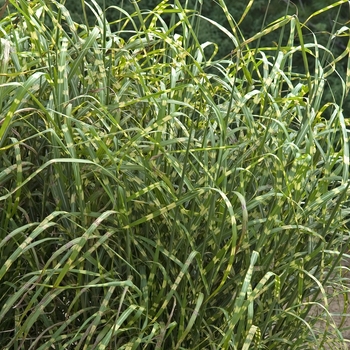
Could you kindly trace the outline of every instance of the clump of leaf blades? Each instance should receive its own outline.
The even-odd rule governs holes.
[[[218,1],[232,28],[230,33],[218,23],[210,23],[231,37],[233,50],[226,59],[214,60],[217,44],[197,41],[201,18],[199,0],[195,11],[177,1],[161,1],[154,10],[140,11],[135,1],[135,12],[130,14],[115,6],[120,13],[117,32],[112,31],[103,11],[95,0],[84,3],[96,16],[96,26],[74,23],[64,5],[56,1],[10,1],[16,10],[1,18],[0,133],[0,217],[1,223],[0,260],[0,345],[2,349],[267,349],[345,348],[345,342],[328,306],[331,286],[343,294],[347,291],[341,263],[347,252],[349,145],[342,105],[349,89],[349,76],[339,78],[343,87],[343,95],[322,105],[321,99],[329,75],[336,73],[336,63],[343,57],[333,57],[331,50],[318,44],[316,36],[294,16],[286,16],[265,27],[252,38],[244,38],[237,24],[245,19],[234,21],[223,0]],[[254,46],[255,42],[272,31],[289,31],[288,41],[271,48]],[[293,59],[302,56],[303,74],[294,70]],[[303,44],[305,34],[313,36],[313,43]],[[331,40],[346,31],[333,32]]]

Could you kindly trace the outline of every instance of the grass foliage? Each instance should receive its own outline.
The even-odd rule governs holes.
[[[198,1],[195,9],[189,9],[178,1],[161,1],[154,10],[140,11],[135,1],[135,13],[129,14],[119,7],[120,17],[110,24],[105,19],[105,13],[94,0],[84,3],[96,16],[96,25],[91,27],[73,22],[64,5],[54,0],[11,1],[14,11],[4,13],[0,21],[0,261],[0,348],[6,349],[298,349],[347,348],[328,306],[331,296],[329,286],[346,297],[347,286],[341,263],[348,249],[349,144],[347,126],[342,107],[350,86],[349,75],[338,77],[344,94],[324,103],[322,99],[328,76],[337,73],[337,64],[348,57],[350,44],[340,57],[334,57],[330,48],[338,35],[348,35],[349,28],[335,26],[327,48],[317,43],[317,36],[294,16],[287,16],[267,25],[252,38],[245,38],[238,28],[242,19],[232,18],[222,0],[218,1],[231,27],[231,32],[211,20],[213,28],[224,31],[232,41],[232,53],[223,59],[213,59],[219,44],[197,41],[201,21],[210,21],[200,15],[202,1]],[[281,41],[274,47],[259,47],[259,39],[273,31],[280,32]],[[293,61],[301,57],[304,67],[295,67]],[[315,308],[321,310],[321,316],[312,316]],[[111,32],[112,24],[120,29]],[[345,0],[330,6],[340,6]]]

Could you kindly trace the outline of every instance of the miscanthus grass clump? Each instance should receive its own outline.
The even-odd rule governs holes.
[[[114,5],[121,15],[113,23],[106,20],[109,9],[102,10],[94,0],[84,3],[97,17],[94,25],[73,22],[64,5],[54,0],[10,1],[0,21],[0,303],[0,348],[5,349],[297,349],[347,348],[342,333],[344,323],[335,323],[329,304],[335,295],[346,297],[348,289],[344,263],[348,249],[349,146],[347,124],[342,106],[349,90],[349,76],[338,75],[342,95],[327,101],[323,97],[330,76],[337,76],[337,67],[348,58],[349,46],[336,58],[330,48],[339,35],[348,35],[348,28],[334,26],[327,46],[319,45],[317,36],[295,16],[286,16],[264,26],[254,37],[246,38],[238,28],[248,10],[239,18],[230,15],[223,0],[219,4],[227,17],[231,30],[200,15],[202,0],[193,9],[176,1],[161,1],[154,10],[140,11],[136,1],[133,15]],[[204,20],[232,39],[232,53],[223,59],[215,57],[218,43],[198,42],[197,35]],[[259,47],[259,39],[271,33],[279,33],[280,40],[274,47]],[[344,0],[314,14],[342,5]],[[345,306],[340,316],[346,317]]]

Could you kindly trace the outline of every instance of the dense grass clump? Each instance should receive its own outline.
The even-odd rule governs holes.
[[[335,291],[346,298],[348,287],[342,265],[348,251],[349,146],[347,124],[341,107],[349,90],[349,76],[338,76],[344,94],[326,102],[322,98],[329,76],[337,73],[337,64],[349,54],[349,45],[340,57],[334,57],[330,48],[335,37],[348,33],[348,27],[335,28],[329,35],[329,47],[319,45],[315,35],[294,15],[278,19],[251,38],[244,38],[237,25],[245,19],[233,19],[222,0],[218,1],[231,26],[231,32],[211,21],[232,40],[232,53],[224,59],[214,60],[217,44],[197,41],[201,18],[199,0],[197,11],[184,7],[177,1],[161,1],[154,10],[140,11],[135,1],[135,12],[130,14],[115,6],[122,16],[113,23],[107,23],[104,12],[94,0],[84,3],[95,13],[96,23],[93,27],[73,22],[66,8],[56,0],[9,1],[14,8],[0,19],[0,238],[0,349],[298,349],[347,348],[341,332],[343,325],[334,322],[329,304]],[[280,32],[281,41],[274,47],[259,47],[256,42],[273,31]],[[312,36],[313,42],[304,43],[304,35]],[[301,59],[304,67],[295,67],[294,62]],[[111,24],[120,30],[110,31]]]

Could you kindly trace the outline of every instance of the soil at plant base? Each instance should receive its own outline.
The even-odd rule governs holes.
[[[325,344],[323,349],[327,350],[350,349],[350,295],[350,262],[342,267],[342,280],[343,286],[334,286],[333,288],[329,287],[326,291],[328,296],[329,309],[333,323],[331,322],[327,323],[327,318],[324,310],[320,307],[315,307],[311,314],[312,316],[316,316],[319,320],[314,327],[322,334],[327,332],[330,334],[329,341]],[[334,339],[340,339],[336,327],[338,328],[344,340],[342,345],[340,340],[334,341]],[[344,293],[345,286],[348,289],[348,293]],[[332,328],[332,324],[337,326]],[[319,348],[315,348],[315,350],[319,350]]]

